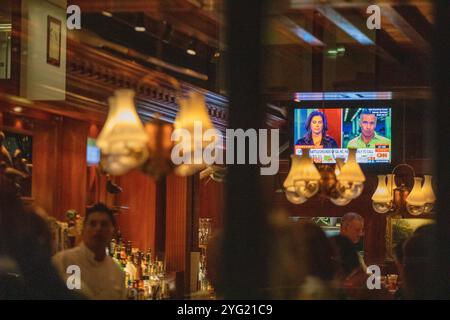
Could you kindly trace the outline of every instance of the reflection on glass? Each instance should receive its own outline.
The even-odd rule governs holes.
[[[0,79],[9,79],[11,76],[11,31],[12,27],[11,16],[11,8],[9,0],[0,0]]]

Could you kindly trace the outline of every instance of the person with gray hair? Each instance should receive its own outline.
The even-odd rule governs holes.
[[[349,212],[344,215],[341,220],[341,225],[340,230],[340,234],[348,238],[355,244],[359,242],[361,238],[364,234],[363,229],[364,231],[364,220],[362,216],[358,214],[353,212]]]
[[[353,212],[349,212],[344,215],[341,220],[340,234],[345,237],[351,240],[351,241],[355,246],[359,242],[364,234],[364,218],[358,214]],[[366,271],[367,267],[364,261],[362,256],[358,253],[361,267]]]

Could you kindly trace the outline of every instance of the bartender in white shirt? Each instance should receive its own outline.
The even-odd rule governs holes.
[[[67,273],[69,266],[78,266],[80,271],[81,285],[80,292],[90,298],[97,300],[118,300],[126,298],[125,280],[125,276],[123,272],[115,262],[106,253],[106,248],[109,244],[113,236],[115,225],[115,220],[112,212],[106,205],[99,203],[88,209],[84,220],[83,231],[83,242],[77,247],[56,254],[53,258],[53,262],[65,282],[73,273]]]

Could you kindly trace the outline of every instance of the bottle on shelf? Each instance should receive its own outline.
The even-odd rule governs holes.
[[[136,279],[137,275],[137,270],[133,263],[132,259],[133,259],[132,255],[129,255],[127,258],[127,262],[124,270],[126,274],[128,274],[131,281],[133,281]]]

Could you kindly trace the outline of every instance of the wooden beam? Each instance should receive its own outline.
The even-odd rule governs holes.
[[[171,11],[187,11],[190,7],[179,1],[171,1],[149,0],[132,0],[134,1],[126,0],[98,0],[94,1],[90,0],[70,0],[68,4],[73,5],[78,5],[83,13],[94,12],[100,13],[103,11],[107,11],[112,13],[117,12],[134,12],[170,10]]]
[[[425,4],[429,4],[430,0],[375,0],[377,1],[369,0],[349,0],[345,1],[339,0],[328,0],[327,4],[333,7],[338,8],[367,7],[374,4],[380,5],[381,4],[397,5],[406,4],[418,5]],[[319,5],[317,0],[290,0],[290,9],[308,9],[315,8]]]
[[[372,40],[342,15],[329,5],[325,5],[321,6],[317,6],[316,9],[318,11],[343,31],[358,42],[363,45],[375,45],[374,41]]]
[[[399,13],[399,14],[404,20],[414,27],[416,31],[422,38],[431,42],[431,37],[434,31],[434,29],[432,25],[426,18],[418,8],[419,7],[409,5],[401,6],[396,5],[392,7]]]
[[[400,15],[398,11],[390,5],[381,5],[381,11],[382,15],[389,19],[392,24],[404,34],[418,47],[423,50],[430,51],[430,45],[414,28],[402,15]]]
[[[293,35],[302,41],[312,46],[326,46],[322,41],[290,19],[284,16],[278,16],[272,20],[274,24]]]

